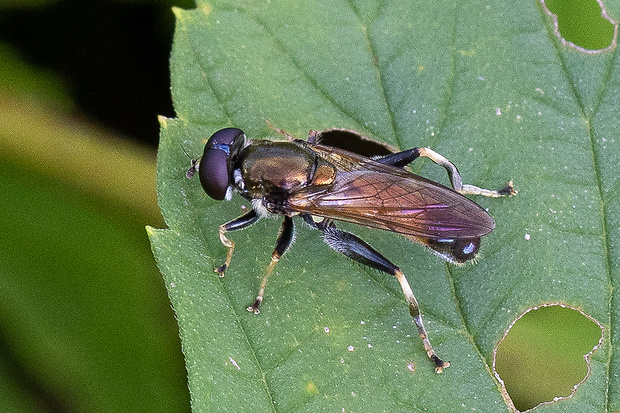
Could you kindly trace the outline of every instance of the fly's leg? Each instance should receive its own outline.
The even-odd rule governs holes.
[[[401,270],[381,254],[359,238],[352,234],[344,231],[337,230],[332,222],[327,220],[313,225],[322,231],[324,240],[331,248],[355,261],[392,275],[396,277],[400,285],[409,308],[409,312],[412,317],[429,358],[434,363],[436,372],[440,373],[451,364],[442,360],[438,357],[429,340],[422,318],[417,301],[405,276]]]
[[[505,187],[499,190],[490,190],[478,187],[473,185],[463,184],[460,173],[454,164],[445,157],[429,148],[415,148],[374,159],[377,162],[401,168],[412,162],[421,156],[429,159],[446,169],[452,186],[455,191],[463,194],[480,195],[490,197],[499,197],[516,195],[517,191],[514,188],[511,180]]]
[[[268,127],[274,131],[282,135],[289,141],[294,141],[299,139],[295,137],[292,134],[285,130],[279,128],[274,125],[268,120],[266,122]],[[310,130],[307,140],[308,143],[318,143],[318,138],[321,132],[314,130]]]
[[[463,194],[480,195],[490,197],[500,197],[510,195],[514,195],[518,192],[514,189],[512,181],[509,181],[505,187],[499,190],[490,190],[471,185],[463,184],[460,174],[457,169],[456,166],[443,156],[429,148],[419,148],[420,156],[426,157],[430,159],[435,163],[443,167],[448,173],[452,186],[456,192]]]
[[[441,360],[437,355],[431,344],[426,331],[417,301],[405,276],[399,268],[395,267],[394,274],[398,281],[408,304],[409,312],[413,319],[416,326],[424,347],[430,360],[435,364],[435,371],[440,374],[444,369],[450,366],[450,362]]]
[[[235,246],[234,242],[228,238],[225,234],[231,231],[243,229],[248,227],[254,223],[260,218],[256,211],[252,210],[244,215],[224,224],[219,227],[219,237],[221,242],[227,249],[227,257],[224,264],[214,270],[221,277],[223,277],[226,270],[229,266],[232,259]]]
[[[264,293],[267,282],[274,269],[275,266],[282,256],[288,249],[294,240],[294,225],[291,217],[285,217],[281,227],[280,228],[279,233],[274,250],[271,257],[271,261],[265,271],[265,273],[261,282],[257,296],[253,304],[248,307],[247,310],[256,314],[260,314],[260,306],[264,298]]]
[[[379,157],[373,158],[374,161],[384,164],[390,165],[395,167],[402,168],[416,160],[420,155],[419,148],[414,148],[408,150]]]

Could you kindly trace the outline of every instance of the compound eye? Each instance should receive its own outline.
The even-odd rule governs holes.
[[[224,200],[227,188],[230,184],[229,180],[228,161],[231,151],[231,145],[237,137],[244,135],[242,130],[235,128],[225,128],[214,133],[210,138],[205,146],[204,153],[200,161],[198,172],[201,184],[205,192],[212,198],[218,200]]]

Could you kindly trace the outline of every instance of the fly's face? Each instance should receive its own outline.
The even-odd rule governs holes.
[[[205,145],[203,156],[198,160],[193,159],[191,165],[186,174],[187,178],[192,178],[197,170],[202,187],[208,196],[216,200],[230,199],[231,195],[231,187],[234,181],[231,178],[232,165],[239,152],[246,144],[246,136],[242,130],[235,128],[225,128],[212,135]]]
[[[406,151],[370,158],[333,146],[321,144],[321,137],[332,135],[335,130],[321,132],[311,131],[307,141],[293,140],[277,142],[261,140],[250,143],[241,129],[227,128],[214,133],[207,142],[201,161],[193,161],[186,175],[191,178],[197,170],[202,187],[210,197],[217,200],[230,199],[234,190],[252,203],[252,209],[244,215],[220,226],[219,238],[228,251],[225,263],[215,270],[221,277],[230,265],[235,245],[225,233],[248,227],[261,217],[277,215],[284,217],[272,256],[256,299],[247,309],[257,314],[263,300],[266,283],[276,264],[290,246],[294,237],[293,217],[298,215],[313,228],[322,232],[322,238],[331,248],[355,261],[395,276],[400,284],[427,354],[439,373],[450,364],[437,356],[427,336],[415,297],[402,271],[388,259],[353,234],[336,229],[336,221],[345,221],[364,226],[398,233],[427,247],[437,255],[450,262],[459,264],[476,257],[482,237],[493,231],[495,223],[485,210],[462,194],[498,197],[516,194],[511,183],[499,191],[486,190],[472,185],[464,185],[456,167],[444,157],[428,148],[414,148]],[[412,173],[403,168],[419,157],[426,157],[447,170],[452,189]],[[350,131],[343,131],[350,135],[360,136]]]

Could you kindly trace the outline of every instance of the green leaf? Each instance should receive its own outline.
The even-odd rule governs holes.
[[[620,317],[617,256],[620,222],[616,171],[620,160],[618,115],[620,79],[616,53],[583,54],[563,45],[554,35],[552,22],[538,3],[436,2],[420,3],[356,1],[199,2],[197,10],[176,10],[177,24],[171,61],[173,96],[178,119],[163,119],[157,175],[159,202],[169,230],[150,230],[151,242],[178,318],[194,411],[455,411],[464,409],[489,412],[507,410],[492,370],[492,351],[514,318],[536,304],[562,302],[581,309],[605,327],[603,347],[592,355],[591,375],[571,399],[542,407],[541,411],[610,411],[620,409],[617,321]],[[212,271],[224,261],[226,251],[217,237],[217,226],[242,214],[240,198],[217,203],[204,194],[197,179],[189,181],[183,177],[189,162],[183,150],[198,157],[207,138],[220,127],[237,126],[256,139],[276,136],[266,121],[303,139],[309,129],[350,128],[400,149],[429,145],[456,163],[467,183],[498,188],[512,178],[520,192],[516,198],[476,199],[496,219],[497,229],[483,240],[482,256],[477,265],[451,266],[397,235],[345,225],[399,265],[409,279],[424,314],[431,339],[439,355],[453,364],[443,375],[435,374],[422,348],[396,280],[353,263],[329,250],[315,232],[298,224],[297,242],[280,262],[268,286],[260,316],[244,310],[254,298],[277,235],[278,223],[266,219],[230,236],[238,245],[230,269],[221,280]],[[429,162],[417,161],[413,169],[445,184],[445,171]]]

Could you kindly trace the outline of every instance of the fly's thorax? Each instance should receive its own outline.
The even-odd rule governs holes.
[[[253,193],[283,193],[290,194],[309,185],[325,185],[333,182],[337,171],[331,164],[320,158],[310,149],[291,142],[256,141],[241,151],[237,162],[246,191]]]
[[[271,192],[289,192],[308,184],[314,161],[314,157],[312,153],[294,144],[287,142],[256,141],[241,151],[238,163],[246,190],[250,191]]]
[[[333,184],[337,174],[336,168],[331,164],[325,160],[317,157],[315,163],[314,168],[312,172],[311,179],[311,185],[322,186],[329,185]]]

